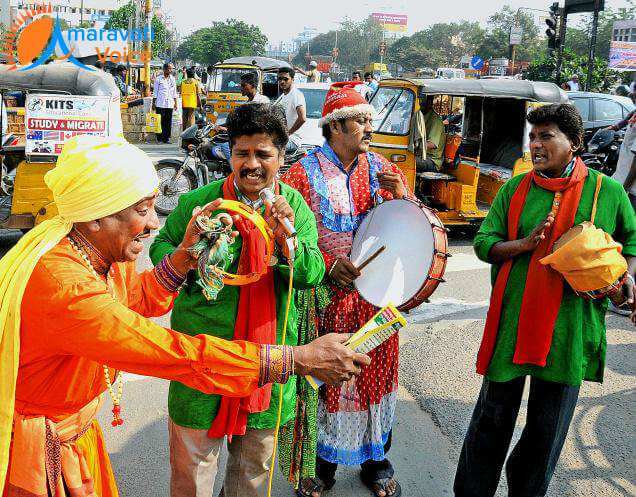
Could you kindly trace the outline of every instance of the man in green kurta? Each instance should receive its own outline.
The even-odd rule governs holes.
[[[294,288],[309,289],[321,282],[325,269],[323,259],[317,245],[317,231],[315,218],[301,195],[290,187],[277,181],[276,175],[283,160],[287,136],[284,121],[268,104],[238,107],[228,118],[227,124],[232,150],[231,162],[234,173],[226,179],[214,182],[181,197],[178,206],[169,217],[150,249],[151,259],[159,260],[179,244],[194,208],[221,197],[234,198],[262,212],[258,194],[264,188],[275,188],[278,194],[270,217],[268,212],[265,217],[277,236],[277,246],[284,247],[285,234],[276,218],[287,217],[297,228],[297,245],[294,262]],[[263,495],[273,444],[273,431],[276,423],[279,389],[274,388],[259,409],[250,407],[248,415],[242,426],[223,405],[233,401],[216,395],[205,395],[178,382],[171,382],[168,403],[170,421],[171,473],[171,497],[192,497],[211,494],[218,467],[217,459],[226,434],[228,438],[229,459],[224,484],[224,497],[247,497]],[[255,313],[249,321],[261,319],[268,306],[258,299],[253,299],[248,307],[240,305],[247,287],[225,286],[214,301],[207,301],[196,281],[196,275],[191,274],[175,303],[171,319],[171,327],[184,333],[197,334],[202,330],[214,330],[215,336],[232,340],[242,313]],[[273,274],[276,343],[281,343],[287,297],[289,269],[285,251],[280,249],[276,256]],[[282,425],[294,416],[296,384],[293,377],[283,389]],[[223,269],[231,273],[237,273],[243,246],[251,246],[240,236],[230,248],[231,263]],[[297,344],[297,312],[292,303],[287,326],[286,344]]]
[[[557,273],[538,262],[562,232],[590,218],[599,173],[586,167],[574,154],[581,147],[583,132],[581,119],[574,106],[557,104],[538,108],[529,114],[528,120],[533,126],[529,137],[534,171],[513,178],[501,188],[474,241],[475,251],[479,258],[493,265],[493,294],[477,363],[477,371],[485,377],[465,439],[454,484],[455,497],[491,497],[495,494],[513,433],[527,375],[531,378],[526,425],[506,464],[509,496],[545,496],[573,416],[582,380],[602,382],[606,350],[605,315],[609,299],[587,300],[576,294]],[[610,178],[603,176],[594,224],[623,245],[622,253],[627,260],[629,269],[625,286],[609,298],[634,303],[634,272],[636,268],[636,215],[622,186]]]

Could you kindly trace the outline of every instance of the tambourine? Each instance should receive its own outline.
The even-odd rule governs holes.
[[[272,231],[262,216],[256,211],[247,205],[237,201],[232,200],[222,199],[219,210],[225,210],[237,214],[253,223],[263,237],[266,243],[266,249],[264,270],[260,272],[255,272],[247,274],[234,274],[219,270],[224,284],[234,286],[240,286],[250,284],[258,281],[267,270],[274,251],[274,236]]]

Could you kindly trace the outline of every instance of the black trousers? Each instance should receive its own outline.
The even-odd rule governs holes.
[[[527,421],[520,439],[512,451],[506,464],[506,474],[510,497],[545,497],[565,440],[578,398],[579,387],[549,382],[531,378],[528,404]],[[483,383],[463,445],[454,484],[455,497],[491,497],[495,494],[514,430],[525,384],[525,376],[506,382],[494,382],[484,379]]]
[[[156,135],[159,142],[168,143],[170,139],[171,134],[172,120],[173,108],[165,108],[157,107],[156,109],[158,114],[161,116],[161,124],[162,132]]]
[[[361,464],[361,479],[365,482],[372,482],[381,479],[394,477],[394,469],[389,461],[386,457],[383,461],[368,460]],[[337,470],[338,464],[329,462],[317,456],[316,474],[327,486],[331,486],[335,481],[335,475]],[[392,429],[384,446],[385,455],[390,450],[392,441]]]

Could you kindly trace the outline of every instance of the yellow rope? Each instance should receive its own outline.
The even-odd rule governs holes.
[[[271,497],[272,485],[276,462],[277,450],[280,426],[281,424],[283,401],[283,385],[279,384],[279,399],[277,413],[277,417],[274,434],[274,441],[269,472],[267,497]],[[294,265],[293,260],[290,263],[288,291],[281,343],[284,345],[286,341],[286,337],[288,320],[291,304],[293,284]]]

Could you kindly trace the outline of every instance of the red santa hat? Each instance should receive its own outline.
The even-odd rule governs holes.
[[[353,118],[365,114],[369,113],[373,114],[374,109],[366,100],[356,88],[356,86],[365,84],[358,81],[347,81],[335,83],[331,86],[327,94],[323,108],[322,117],[319,122],[319,127],[336,120]]]

